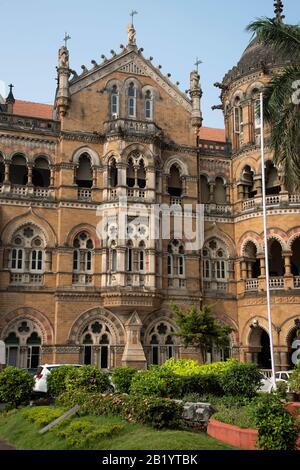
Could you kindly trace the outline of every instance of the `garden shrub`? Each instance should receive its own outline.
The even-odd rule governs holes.
[[[110,387],[109,377],[107,373],[102,371],[96,366],[91,366],[85,365],[79,368],[73,370],[77,371],[73,374],[67,374],[65,381],[66,389],[72,391],[78,389],[83,389],[88,392],[103,392],[107,391]]]
[[[31,422],[35,423],[39,427],[43,427],[49,424],[56,419],[62,415],[66,410],[66,408],[58,407],[50,407],[36,407],[26,408],[21,411],[21,415],[26,419]]]
[[[122,412],[124,418],[130,421],[134,421],[142,424],[146,424],[150,425],[156,429],[170,428],[171,429],[178,429],[180,426],[182,418],[183,407],[181,404],[169,399],[150,397],[146,398],[137,399],[131,395],[126,402]]]
[[[291,391],[297,394],[300,394],[300,364],[298,364],[293,371],[289,379],[288,384]]]
[[[16,407],[22,404],[25,404],[29,402],[32,392],[34,384],[34,380],[27,371],[14,367],[6,367],[0,374],[0,401],[4,402],[10,406]]]
[[[117,392],[130,394],[130,388],[132,380],[134,376],[138,371],[136,369],[129,367],[121,367],[113,370],[112,377],[113,384],[115,385],[116,389]]]
[[[80,389],[76,389],[78,390],[70,390],[66,391],[61,394],[56,398],[55,403],[57,406],[61,406],[71,408],[78,404],[79,405],[81,405],[85,403],[89,398],[91,394],[91,393],[85,391]]]
[[[223,394],[223,390],[220,384],[220,376],[216,374],[201,374],[199,375],[195,375],[183,377],[180,377],[182,386],[182,393],[186,394],[195,393],[200,395],[205,394],[212,394],[218,396]]]
[[[66,391],[67,387],[66,386],[66,382],[67,376],[71,380],[77,373],[78,369],[70,365],[63,365],[52,369],[50,374],[47,375],[47,384],[48,392],[51,396],[56,397],[62,393]]]
[[[174,360],[174,358],[171,358],[164,363],[161,367],[163,369],[167,369],[176,374],[176,375],[187,376],[192,376],[202,374],[206,375],[209,374],[214,374],[218,375],[221,374],[227,370],[234,364],[239,362],[235,359],[229,359],[224,362],[217,362],[209,364],[199,364],[196,360],[186,359]]]
[[[172,372],[167,369],[152,366],[149,370],[144,370],[134,375],[131,383],[130,392],[133,395],[141,397],[153,396],[160,397],[168,397],[172,398],[181,396],[182,388],[182,380]]]
[[[150,425],[158,429],[165,428],[176,428],[180,425],[183,408],[181,404],[169,399],[153,397],[140,397],[135,395],[121,394],[108,394],[104,395],[93,393],[85,393],[82,395],[77,392],[77,398],[70,392],[66,392],[61,395],[57,401],[61,405],[72,407],[77,403],[81,405],[79,413],[82,415],[92,415],[96,416],[107,415],[115,415],[127,420],[127,421]]]
[[[256,364],[250,363],[235,363],[237,364],[232,364],[230,368],[220,375],[220,383],[226,395],[239,396],[243,395],[247,397],[251,397],[255,396],[260,386],[261,382],[261,374]]]
[[[80,419],[75,419],[67,426],[61,430],[55,433],[60,437],[63,437],[71,447],[85,448],[90,445],[94,442],[99,440],[111,437],[119,433],[123,430],[125,426],[117,424],[110,424],[101,426],[97,426],[91,422]]]
[[[257,443],[260,449],[265,450],[295,450],[298,431],[295,420],[292,415],[285,410],[279,398],[276,394],[266,394],[258,397],[255,401],[255,406],[253,406],[253,414],[256,426],[258,430],[258,438]]]

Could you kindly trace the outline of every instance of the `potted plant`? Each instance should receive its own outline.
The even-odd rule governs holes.
[[[293,401],[300,401],[300,365],[299,363],[292,373],[289,379],[288,384],[289,391],[288,394],[288,398],[290,398],[289,395],[292,394],[294,395],[290,397],[293,398]]]

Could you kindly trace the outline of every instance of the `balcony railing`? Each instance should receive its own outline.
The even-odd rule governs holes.
[[[245,286],[245,290],[249,292],[250,291],[258,291],[259,285],[259,280],[257,279],[247,279],[246,282]]]
[[[204,291],[209,291],[225,293],[227,292],[228,285],[227,282],[217,281],[213,280],[215,281],[204,281],[203,288],[204,286]]]
[[[178,197],[170,197],[170,203],[171,207],[173,205],[179,205],[181,206],[183,202],[182,198]]]
[[[89,202],[92,200],[92,190],[89,188],[79,188],[78,191],[78,200]]]
[[[0,113],[0,128],[16,128],[24,130],[37,130],[40,132],[46,132],[51,133],[60,131],[60,122],[46,119],[21,116],[5,113]]]
[[[299,276],[295,276],[297,277],[294,277],[294,288],[300,288],[300,278]]]
[[[51,192],[52,191],[48,188],[36,187],[33,190],[33,194],[35,197],[42,198],[48,198],[50,196]]]
[[[88,274],[73,274],[72,277],[72,284],[81,285],[91,285],[93,282],[93,276]]]
[[[266,196],[266,205],[279,205],[281,201],[281,199],[280,195],[274,195],[272,196]]]
[[[231,214],[231,205],[229,204],[216,204],[212,203],[210,204],[205,204],[205,213],[208,214],[226,215]]]
[[[119,119],[121,118],[108,121],[107,120],[104,124],[106,134],[110,135],[117,134],[120,132],[123,132],[127,134],[132,134],[155,135],[160,132],[162,132],[161,129],[152,122],[142,121],[127,119]]]
[[[131,189],[127,189],[127,196],[128,198],[132,198],[145,199],[146,195],[146,190],[142,189],[134,188],[129,188]]]
[[[282,277],[271,277],[269,281],[269,285],[270,289],[274,290],[283,289],[284,289],[285,285],[284,278]]]
[[[11,194],[21,196],[27,196],[29,187],[28,186],[20,185],[12,185],[11,188]]]
[[[275,195],[266,196],[266,204],[268,207],[273,206],[278,206],[282,204],[286,206],[287,204],[294,205],[300,205],[300,195],[294,195],[281,194]],[[262,196],[259,196],[243,201],[242,205],[243,211],[252,210],[255,208],[262,208]]]
[[[289,202],[292,204],[300,204],[300,195],[290,195],[289,198]]]
[[[10,276],[10,284],[13,285],[42,285],[44,277],[43,274],[22,273],[11,273]]]
[[[172,277],[168,278],[168,287],[171,288],[186,288],[186,279],[182,278],[170,278]]]

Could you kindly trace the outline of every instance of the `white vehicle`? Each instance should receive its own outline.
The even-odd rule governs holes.
[[[53,369],[59,367],[67,365],[68,366],[72,366],[76,368],[82,367],[82,365],[78,364],[44,364],[46,365],[42,365],[38,368],[36,376],[35,374],[34,376],[35,384],[33,388],[33,391],[39,393],[47,393],[48,389],[47,388],[47,377],[51,372]]]
[[[276,372],[275,375],[276,381],[278,380],[287,382],[289,379],[293,371],[278,371],[280,372]]]

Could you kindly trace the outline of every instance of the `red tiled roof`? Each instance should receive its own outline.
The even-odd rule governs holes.
[[[225,136],[225,129],[210,128],[206,127],[202,127],[199,132],[199,135],[200,139],[205,140],[211,141],[224,142],[226,141]]]
[[[53,107],[52,105],[32,102],[19,100],[16,100],[13,107],[13,113],[17,115],[32,117],[48,119],[52,119]]]

